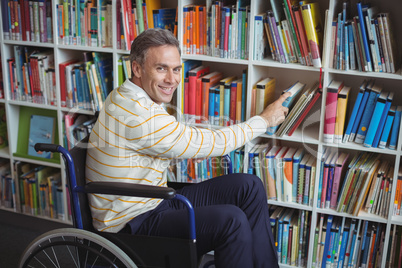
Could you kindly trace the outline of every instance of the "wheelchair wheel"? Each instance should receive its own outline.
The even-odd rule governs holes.
[[[79,268],[94,267],[118,267],[137,268],[133,261],[118,247],[106,239],[96,234],[84,230],[69,228],[64,228],[51,231],[44,234],[35,239],[27,248],[22,256],[19,266],[20,268],[31,267],[52,267],[65,268],[75,267]]]

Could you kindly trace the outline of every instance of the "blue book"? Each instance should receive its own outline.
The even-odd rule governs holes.
[[[362,144],[363,144],[365,138],[367,133],[367,130],[369,126],[373,113],[377,100],[380,94],[382,89],[378,86],[374,85],[372,89],[368,98],[367,103],[362,116],[361,121],[357,130],[355,141],[355,143]]]
[[[343,267],[344,261],[345,256],[347,247],[348,246],[349,236],[350,227],[347,225],[345,225],[343,231],[341,241],[340,249],[339,254],[338,265],[339,267]]]
[[[229,126],[230,124],[230,116],[229,118],[230,112],[230,104],[231,86],[231,82],[227,83],[225,83],[224,88],[224,109],[223,122],[223,126]]]
[[[292,172],[293,176],[292,193],[292,198],[293,202],[296,202],[297,198],[298,182],[299,172],[298,174],[300,163],[303,157],[305,152],[303,148],[299,148],[296,152],[293,157],[293,168]]]
[[[349,49],[350,67],[351,70],[355,70],[356,68],[356,57],[355,53],[354,44],[353,27],[351,23],[351,21],[348,26],[348,33]]]
[[[386,146],[391,130],[394,120],[395,114],[396,110],[395,112],[396,107],[394,106],[392,106],[389,111],[387,117],[383,132],[380,139],[378,146],[378,148],[384,149]]]
[[[75,80],[75,86],[76,92],[73,94],[77,96],[75,105],[79,106],[77,107],[83,109],[84,107],[84,93],[82,88],[80,72],[80,66],[75,66],[72,71],[74,72],[73,77],[74,82]]]
[[[349,34],[348,30],[350,23],[350,21],[346,21],[345,23],[344,30],[344,36],[345,34],[344,41],[344,55],[345,61],[344,59],[345,70],[349,70]]]
[[[113,89],[113,55],[108,53],[105,53],[93,52],[93,57],[95,65],[96,63],[96,68],[100,75],[100,83],[103,91],[104,100]]]
[[[394,92],[390,92],[388,95],[385,105],[383,113],[381,116],[381,118],[378,126],[377,131],[372,144],[372,147],[377,148],[382,134],[383,132],[386,121],[389,111],[390,110],[394,94]]]
[[[151,12],[153,12],[153,16],[154,28],[157,28],[166,29],[172,32],[174,31],[176,12],[176,8],[164,8],[160,9],[156,9]],[[204,7],[199,7],[200,12],[203,8]]]
[[[364,82],[362,86],[360,86],[358,94],[351,114],[346,128],[345,133],[343,137],[343,141],[341,142],[346,143],[349,139],[349,137],[351,133],[353,125],[355,121],[360,105],[362,101],[363,95],[365,91],[365,86],[364,86],[366,82]]]
[[[320,174],[318,186],[318,194],[317,207],[320,208],[321,201],[322,187],[322,180],[324,172],[324,166],[326,158],[329,156],[330,152],[330,150],[326,148],[325,148],[321,158],[320,170]]]
[[[367,70],[364,71],[373,71],[372,69],[372,65],[370,53],[369,48],[367,35],[366,30],[365,21],[362,9],[362,3],[360,2],[358,3],[357,4],[357,8],[360,26],[361,28],[362,37],[363,45],[367,63]]]
[[[402,110],[402,106],[397,106],[397,108],[395,114],[393,125],[392,127],[390,140],[388,148],[391,149],[395,150],[396,148],[397,143],[398,139],[399,131],[401,120]]]
[[[343,54],[342,50],[342,44],[343,36],[342,31],[343,33],[343,28],[342,13],[340,13],[342,12],[338,13],[338,17],[337,32],[337,69],[342,69],[342,64],[341,66]]]
[[[37,152],[34,148],[36,143],[54,143],[54,135],[55,131],[56,121],[54,117],[37,115],[31,115],[30,122],[29,134],[28,147],[28,155],[33,156],[50,159],[53,153],[49,152],[43,152],[41,151]]]
[[[280,261],[282,262],[280,263],[287,263],[288,259],[288,248],[292,246],[291,243],[289,246],[289,228],[292,217],[294,213],[294,211],[295,210],[291,209],[286,211],[288,212],[284,215],[283,220],[282,248],[281,252],[282,252]]]
[[[327,186],[326,197],[325,204],[325,208],[329,209],[330,207],[330,203],[331,199],[332,189],[334,177],[334,173],[337,159],[338,159],[338,154],[336,153],[332,158],[329,163],[328,171]]]
[[[363,145],[366,147],[371,147],[373,143],[377,130],[379,127],[380,121],[383,114],[384,113],[388,95],[389,95],[388,92],[382,92],[378,98],[377,99],[371,118],[364,140]]]
[[[325,268],[326,266],[326,261],[323,260],[327,258],[324,256],[328,256],[329,252],[330,245],[331,231],[333,220],[333,215],[328,215],[327,221],[325,242],[324,246],[323,255],[323,259],[321,268]]]
[[[300,82],[297,82],[291,86],[283,91],[281,94],[283,94],[289,92],[291,93],[291,97],[290,95],[282,104],[282,106],[287,107],[288,107],[290,111],[295,101],[303,90],[305,86],[306,85]],[[279,125],[278,126],[270,127],[268,128],[266,133],[269,135],[271,135],[275,134],[276,130],[278,129]]]
[[[210,124],[214,124],[214,119],[215,101],[215,93],[217,85],[216,85],[209,88],[209,97],[208,102],[209,100],[208,107],[208,120]]]
[[[372,84],[375,82],[371,81],[363,81],[362,85],[360,86],[360,90],[363,90],[363,94],[361,102],[357,111],[356,117],[354,120],[352,128],[350,133],[349,140],[350,141],[354,141],[355,136],[361,120],[366,104],[371,91]]]
[[[246,93],[247,85],[247,69],[244,69],[242,75],[242,91],[241,112],[241,120],[243,123],[246,119],[245,115],[246,107],[246,97],[247,91]]]
[[[215,96],[214,113],[215,120],[214,121],[214,125],[218,126],[220,125],[219,121],[220,117],[220,88],[218,85],[215,90]]]

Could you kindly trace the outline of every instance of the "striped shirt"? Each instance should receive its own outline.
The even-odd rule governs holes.
[[[224,155],[266,132],[267,124],[261,116],[255,116],[243,123],[218,129],[212,129],[192,127],[177,121],[173,116],[169,115],[163,107],[153,102],[145,91],[127,79],[122,86],[112,91],[107,98],[96,123],[90,136],[86,164],[86,182],[101,181],[109,181],[145,184],[166,187],[167,181],[166,170],[173,159],[204,158]],[[117,232],[123,228],[128,221],[141,214],[153,209],[160,203],[161,199],[118,196],[95,194],[89,194],[89,201],[92,214],[94,227],[100,231]]]

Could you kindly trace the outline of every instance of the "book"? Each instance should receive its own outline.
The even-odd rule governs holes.
[[[365,55],[367,66],[368,67],[366,71],[372,71],[372,63],[369,49],[368,40],[366,32],[366,25],[365,20],[363,15],[362,4],[363,3],[359,2],[357,4],[357,9],[359,21],[361,29],[362,38]]]
[[[275,78],[270,78],[268,77],[257,82],[256,87],[256,105],[255,114],[257,115],[261,113],[264,109],[269,104],[274,101],[274,97],[276,80]]]
[[[284,175],[283,174],[283,159],[289,147],[283,146],[285,147],[281,147],[281,148],[274,158],[275,168],[275,181],[277,200],[280,201],[284,201],[283,184]]]
[[[372,146],[376,133],[379,128],[381,118],[384,112],[385,112],[386,115],[389,111],[385,111],[386,103],[388,98],[389,92],[381,92],[380,96],[377,99],[371,119],[367,131],[363,144],[366,147],[372,147]]]
[[[365,137],[366,137],[368,128],[375,108],[377,100],[381,93],[382,89],[382,88],[377,85],[374,85],[368,97],[367,103],[365,108],[356,134],[355,143],[359,144],[363,144]],[[383,107],[383,105],[380,106]]]
[[[336,209],[338,196],[339,192],[339,189],[345,174],[346,170],[346,161],[348,160],[349,154],[342,152],[338,157],[336,160],[335,166],[333,183],[332,188],[330,203],[330,208],[332,209]]]
[[[374,85],[374,81],[364,81],[360,87],[360,90],[363,86],[365,89],[363,95],[362,100],[359,106],[359,108],[357,112],[349,138],[349,141],[354,141],[355,139],[356,134],[358,130],[359,125],[365,109],[369,95],[370,95],[372,86]]]
[[[209,73],[209,66],[199,66],[188,71],[189,84],[188,85],[188,123],[195,123],[196,121],[196,103],[201,101],[202,100],[197,100],[196,95],[197,97],[196,91],[197,93],[197,79],[202,76]]]
[[[289,148],[283,158],[283,194],[284,192],[283,201],[286,202],[292,202],[293,198],[293,157],[297,149],[295,148]]]
[[[166,29],[172,32],[173,34],[174,30],[176,17],[177,8],[161,8],[159,9],[153,9],[152,14],[153,12],[153,20],[154,28],[157,28]]]
[[[395,106],[392,106],[389,111],[387,116],[383,131],[379,141],[378,148],[384,149],[386,147],[388,139],[390,135],[391,131],[391,127],[392,127],[395,115]]]
[[[344,130],[346,115],[347,108],[349,95],[351,88],[347,86],[344,86],[341,90],[338,95],[337,106],[336,117],[334,135],[334,143],[341,143],[342,141]]]
[[[28,155],[33,156],[44,158],[51,158],[52,154],[51,152],[44,152],[40,151],[36,152],[34,148],[36,143],[54,143],[54,134],[56,125],[56,121],[54,117],[37,115],[32,115],[30,119],[29,137],[28,148]]]
[[[331,81],[327,88],[326,100],[325,109],[324,135],[324,142],[327,143],[333,143],[334,141],[335,128],[338,93],[343,87],[343,82],[341,81]]]
[[[402,110],[402,106],[397,106],[395,114],[394,121],[392,126],[390,139],[388,147],[391,149],[395,150],[398,142],[399,131],[401,120]]]
[[[394,92],[390,92],[388,95],[387,100],[385,104],[384,110],[381,116],[379,123],[372,145],[374,148],[378,147],[380,140],[381,137],[384,132],[384,128],[386,123],[386,120],[388,116],[392,103],[394,94]]]
[[[275,161],[274,159],[279,151],[281,147],[279,146],[274,146],[266,153],[265,157],[266,175],[267,179],[266,180],[267,184],[266,185],[267,189],[267,193],[268,199],[273,200],[277,200],[276,187],[276,172]]]
[[[297,200],[298,185],[299,171],[300,162],[301,162],[305,152],[303,148],[300,148],[294,153],[293,158],[293,176],[292,195],[292,202],[296,202]]]
[[[366,81],[364,81],[362,85],[359,87],[359,91],[356,98],[353,108],[353,109],[350,115],[349,120],[346,127],[345,132],[343,136],[342,142],[345,143],[348,141],[352,131],[352,128],[356,119],[358,111],[362,102],[363,97],[365,90]]]
[[[288,92],[291,94],[282,104],[282,106],[287,107],[290,109],[291,109],[294,102],[298,97],[304,88],[305,86],[306,85],[300,82],[297,82],[291,86],[283,91],[281,94],[284,94]],[[275,127],[270,127],[268,128],[266,133],[269,135],[274,135],[279,127],[280,126],[273,126]]]

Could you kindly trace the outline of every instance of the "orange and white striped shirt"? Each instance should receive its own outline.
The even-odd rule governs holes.
[[[90,140],[86,163],[86,181],[110,181],[145,184],[166,187],[167,181],[166,170],[173,159],[204,158],[224,155],[266,132],[267,125],[264,119],[259,116],[255,116],[243,123],[218,129],[212,129],[192,127],[177,121],[173,116],[169,115],[163,107],[153,102],[145,91],[127,79],[122,86],[112,91],[106,100],[90,136]],[[95,194],[90,194],[89,199],[93,220],[94,227],[100,231],[117,232],[121,230],[128,221],[141,214],[153,209],[160,203],[162,199],[155,199]]]

